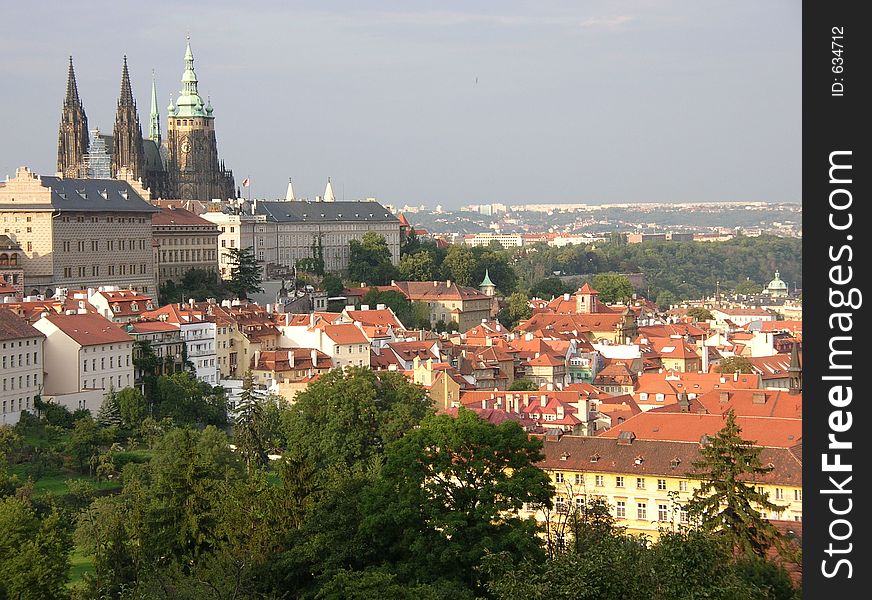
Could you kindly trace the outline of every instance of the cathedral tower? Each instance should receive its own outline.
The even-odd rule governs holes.
[[[87,118],[78,93],[72,57],[69,57],[69,63],[67,87],[59,129],[57,172],[66,177],[79,178],[85,154],[88,150],[89,135]]]
[[[182,87],[175,104],[168,107],[167,146],[167,162],[173,187],[179,199],[211,200],[217,198],[224,199],[234,197],[235,189],[232,173],[224,170],[223,165],[219,162],[214,124],[213,109],[210,102],[204,103],[198,92],[198,84],[191,47],[188,40],[185,56],[185,67],[181,81]]]
[[[144,174],[144,157],[142,133],[130,82],[127,61],[125,55],[123,64],[120,96],[118,100],[115,123],[113,131],[112,165],[111,172],[112,176],[116,177],[125,166],[135,179],[141,179]]]

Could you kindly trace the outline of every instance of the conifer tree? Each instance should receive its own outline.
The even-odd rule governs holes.
[[[267,450],[263,432],[263,403],[254,393],[254,385],[252,373],[248,369],[243,378],[243,384],[234,424],[234,442],[250,471],[253,466],[266,464],[267,460]]]
[[[754,442],[745,440],[740,436],[741,428],[737,425],[734,412],[730,409],[723,428],[709,439],[710,443],[700,450],[702,458],[693,463],[694,471],[691,476],[703,480],[687,506],[689,514],[696,518],[702,531],[720,536],[736,552],[746,555],[765,556],[767,550],[773,546],[780,547],[780,533],[759,511],[777,511],[778,506],[769,501],[768,494],[757,489],[752,482],[773,469],[760,463],[761,448],[754,446]]]
[[[110,387],[104,398],[97,415],[97,423],[105,427],[120,426],[122,422],[120,407],[114,387],[110,385]]]

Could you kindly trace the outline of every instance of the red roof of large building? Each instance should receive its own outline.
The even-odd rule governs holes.
[[[45,337],[43,333],[36,329],[25,320],[13,312],[0,306],[0,340],[4,341],[28,338]]]
[[[725,417],[719,414],[700,414],[654,411],[648,411],[636,415],[600,434],[602,437],[617,438],[622,431],[632,432],[637,439],[648,440],[698,442],[703,435],[712,436],[716,434],[723,428]],[[802,438],[802,420],[798,418],[747,416],[736,416],[736,422],[741,429],[741,437],[759,446],[787,448],[799,443]]]
[[[161,206],[160,212],[152,214],[152,225],[165,226],[199,226],[213,229],[217,231],[217,227],[214,223],[203,218],[190,211],[180,207],[166,206]]]

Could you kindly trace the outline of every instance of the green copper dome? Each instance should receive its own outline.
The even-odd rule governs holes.
[[[495,287],[495,285],[491,280],[489,277],[489,272],[487,268],[486,271],[485,276],[479,287],[487,287],[485,286]]]
[[[208,111],[201,97],[199,96],[197,86],[198,82],[196,74],[194,70],[194,59],[189,40],[187,42],[185,57],[185,69],[181,80],[182,86],[179,97],[176,102],[175,111],[171,116],[180,117],[211,117],[211,104]]]
[[[780,279],[780,273],[776,270],[775,275],[773,280],[768,283],[767,289],[772,290],[788,290],[786,283]]]

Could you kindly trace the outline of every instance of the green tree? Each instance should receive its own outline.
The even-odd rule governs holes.
[[[328,297],[333,297],[342,296],[344,293],[344,286],[341,278],[337,275],[330,273],[326,273],[321,282],[320,287],[327,293]]]
[[[600,300],[607,303],[624,302],[629,300],[636,291],[626,276],[614,272],[598,273],[594,278],[591,285],[598,291]]]
[[[115,388],[110,385],[109,391],[105,394],[97,416],[97,423],[104,427],[119,427],[122,423],[122,418]]]
[[[49,600],[69,598],[66,586],[70,566],[69,555],[72,549],[70,526],[58,511],[54,511],[41,518],[28,499],[11,496],[0,500],[0,598],[28,600]]]
[[[560,278],[556,277],[551,277],[540,280],[533,285],[530,290],[531,296],[543,299],[550,299],[561,295],[565,293],[574,291],[566,286]]]
[[[226,283],[227,287],[236,297],[244,299],[248,297],[248,294],[262,292],[262,276],[260,267],[252,247],[246,248],[229,248],[225,250],[225,257],[229,260],[231,279]]]
[[[735,292],[742,295],[753,295],[760,294],[763,290],[763,286],[749,279],[742,280],[736,285]]]
[[[410,430],[432,411],[432,402],[421,387],[410,383],[402,374],[385,372],[377,374],[367,368],[351,368],[344,370],[334,370],[322,376],[297,396],[294,404],[283,417],[285,433],[289,447],[295,448],[321,471],[331,466],[353,465],[382,454],[386,445]]]
[[[532,310],[527,296],[521,292],[515,292],[509,296],[506,302],[506,307],[500,311],[497,317],[500,322],[505,326],[512,329],[522,320],[529,319],[532,314]]]
[[[264,434],[264,409],[263,402],[255,395],[253,377],[250,369],[244,374],[242,389],[237,407],[237,414],[234,421],[234,442],[249,470],[267,464],[267,444]]]
[[[445,415],[431,417],[388,448],[383,474],[388,486],[387,491],[399,515],[416,515],[414,521],[419,529],[417,547],[428,549],[427,559],[438,573],[448,574],[475,589],[481,584],[476,568],[487,553],[508,552],[513,558],[544,556],[534,520],[519,515],[524,502],[549,506],[554,490],[546,473],[534,465],[543,458],[541,440],[529,437],[517,423],[509,421],[495,427],[472,412],[462,408],[456,418]]]
[[[711,312],[707,309],[699,307],[693,307],[687,310],[687,315],[693,319],[698,322],[706,321],[715,319]]]
[[[371,285],[386,285],[396,277],[396,270],[391,261],[391,252],[384,237],[374,231],[367,231],[360,240],[351,240],[350,245],[350,251],[348,271],[349,278],[356,282],[367,283]]]
[[[462,286],[477,286],[480,281],[474,281],[476,271],[477,263],[475,256],[470,248],[462,245],[454,245],[449,249],[445,258],[442,263],[442,271],[444,276]]]
[[[170,418],[177,424],[197,424],[222,426],[227,423],[227,408],[224,388],[219,386],[213,387],[206,383],[199,381],[190,372],[182,372],[158,377],[156,381],[153,415],[156,419]]]
[[[81,471],[93,475],[101,449],[107,447],[111,440],[111,435],[107,430],[101,429],[98,425],[89,415],[76,420],[70,437],[66,445],[66,449],[71,458],[74,465]]]
[[[437,267],[434,256],[429,252],[424,249],[413,254],[406,254],[402,256],[399,266],[399,276],[402,281],[433,281],[436,277]]]
[[[780,542],[780,532],[760,514],[760,510],[775,511],[779,507],[769,500],[768,493],[759,491],[752,482],[756,479],[767,474],[773,469],[760,463],[761,448],[754,446],[754,442],[741,439],[741,428],[737,425],[734,412],[729,410],[723,429],[709,439],[710,443],[700,450],[701,459],[693,463],[694,471],[691,475],[702,482],[687,505],[688,512],[699,520],[702,531],[715,533],[725,541],[728,547],[744,555],[764,556],[769,548]]]
[[[510,391],[533,391],[538,390],[538,386],[532,380],[525,378],[516,378],[513,382],[509,388]]]
[[[131,387],[125,387],[117,393],[117,402],[122,422],[125,428],[130,429],[138,428],[147,414],[147,405],[143,394],[135,388]]]
[[[715,372],[731,374],[736,372],[749,374],[754,372],[753,364],[751,362],[747,357],[741,356],[732,356],[723,358],[715,368]]]

